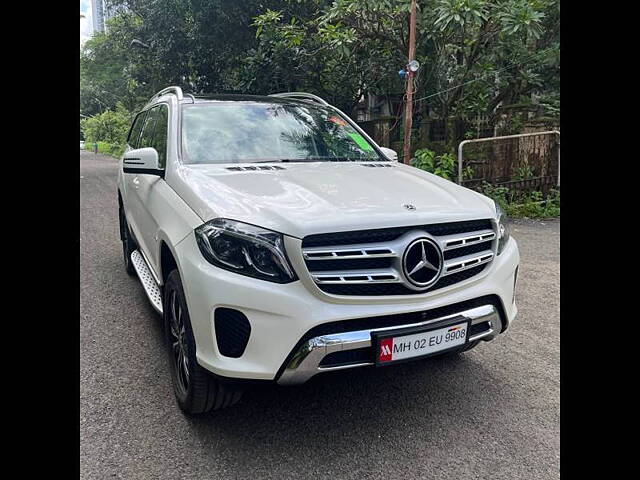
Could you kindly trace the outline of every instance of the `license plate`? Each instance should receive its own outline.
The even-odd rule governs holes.
[[[418,331],[410,334],[389,332],[377,332],[375,336],[376,354],[376,365],[387,364],[429,355],[465,344],[468,335],[469,321],[464,321],[435,329]]]

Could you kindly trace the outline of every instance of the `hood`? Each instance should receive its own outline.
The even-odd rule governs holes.
[[[400,163],[338,162],[315,162],[311,163],[298,163],[223,165],[181,165],[176,169],[177,178],[174,187],[178,193],[205,222],[214,218],[227,218],[252,224],[300,238],[309,234],[447,222],[496,217],[493,201],[484,196],[421,170]],[[266,168],[262,170],[243,170],[247,168]],[[404,205],[412,205],[416,209],[409,209]]]

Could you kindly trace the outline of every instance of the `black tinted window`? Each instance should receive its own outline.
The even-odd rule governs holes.
[[[158,108],[154,107],[153,109],[149,110],[142,131],[138,148],[144,148],[153,146],[153,140],[154,130],[158,114]]]
[[[153,142],[151,146],[156,149],[158,153],[159,165],[160,168],[164,168],[166,164],[167,148],[168,111],[168,107],[165,105],[161,105],[153,109],[157,110],[156,123],[153,138]]]
[[[130,130],[127,140],[128,145],[135,149],[138,147],[138,143],[143,124],[145,118],[146,112],[140,112],[136,117]]]

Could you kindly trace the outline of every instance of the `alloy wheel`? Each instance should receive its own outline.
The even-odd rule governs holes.
[[[183,393],[186,393],[189,387],[190,375],[187,352],[187,337],[184,319],[184,312],[177,298],[177,292],[171,290],[169,317],[170,336],[172,357],[176,374],[178,386]]]

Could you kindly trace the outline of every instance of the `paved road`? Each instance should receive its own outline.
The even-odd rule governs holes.
[[[520,222],[513,227],[523,256],[518,292],[520,316],[505,335],[460,357],[411,363],[382,369],[363,369],[319,376],[302,387],[263,387],[248,393],[238,406],[194,420],[182,415],[174,401],[162,341],[160,320],[150,306],[138,281],[124,272],[118,238],[115,161],[108,157],[81,152],[81,307],[80,330],[81,352],[81,478],[86,479],[124,478],[129,479],[325,478],[340,479],[381,478],[480,479],[558,479],[559,469],[559,222]]]

